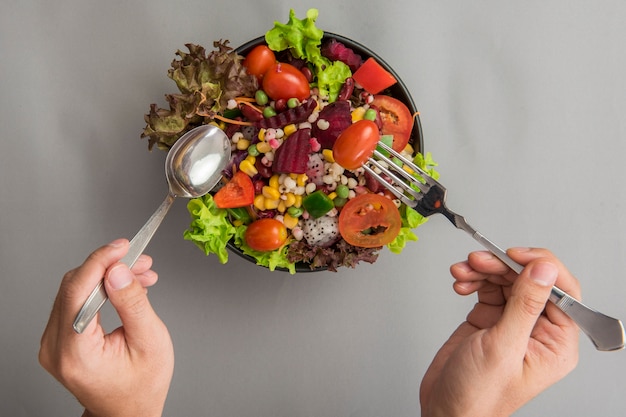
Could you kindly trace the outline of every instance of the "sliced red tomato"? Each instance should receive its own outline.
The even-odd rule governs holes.
[[[246,173],[239,171],[234,174],[231,180],[222,187],[213,197],[215,204],[220,208],[234,208],[247,206],[252,204],[254,200],[254,186],[250,177]]]
[[[373,153],[380,138],[379,129],[375,122],[366,119],[362,119],[348,126],[337,138],[333,146],[333,159],[340,165],[346,169],[352,170],[361,167]]]
[[[351,245],[361,247],[378,247],[392,242],[400,232],[402,222],[399,211],[391,199],[374,193],[360,195],[348,201],[341,210],[339,218],[339,231],[342,237]]]
[[[263,76],[276,62],[275,54],[267,45],[258,45],[249,52],[244,59],[243,64],[246,68],[249,74],[256,76],[260,81]]]
[[[286,242],[288,235],[287,230],[283,223],[273,218],[265,218],[256,220],[249,225],[244,233],[244,238],[248,246],[253,249],[259,251],[269,251],[278,249]]]
[[[397,99],[386,95],[375,95],[371,105],[377,109],[380,115],[382,122],[382,135],[394,135],[392,148],[400,153],[409,142],[414,124],[413,116],[408,108],[404,103]]]
[[[356,82],[368,92],[372,94],[376,94],[393,85],[397,82],[396,78],[384,68],[372,57],[370,57],[355,71],[352,77]]]
[[[302,102],[310,96],[310,87],[306,76],[297,68],[289,64],[279,62],[272,65],[268,71],[264,74],[262,83],[263,89],[268,96],[274,100],[296,98]]]

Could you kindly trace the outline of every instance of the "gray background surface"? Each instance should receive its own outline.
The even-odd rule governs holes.
[[[626,320],[624,162],[626,147],[626,4],[622,1],[408,1],[269,1],[60,1],[5,0],[0,15],[0,330],[0,415],[15,417],[80,415],[80,406],[37,363],[38,342],[63,273],[82,262],[91,250],[118,237],[131,237],[164,198],[163,152],[147,152],[147,142],[139,139],[150,102],[164,105],[163,95],[176,89],[166,73],[175,51],[189,41],[211,47],[212,41],[224,38],[236,46],[267,31],[275,20],[286,22],[290,6],[302,17],[309,6],[320,9],[318,27],[353,38],[378,52],[402,76],[420,109],[427,149],[438,162],[442,180],[449,188],[449,205],[502,246],[542,246],[552,248],[581,280],[587,304]],[[453,294],[448,266],[479,246],[438,216],[419,229],[420,239],[399,256],[384,252],[377,263],[335,273],[291,275],[266,271],[233,256],[224,267],[181,238],[189,220],[184,201],[178,201],[147,250],[154,258],[160,281],[150,292],[151,300],[173,335],[177,363],[165,415],[258,416],[416,416],[418,412],[418,385],[432,357],[476,300]],[[573,373],[518,412],[517,416],[626,416],[626,352],[599,353],[581,336],[580,364]],[[104,313],[111,328],[117,324],[109,307]]]

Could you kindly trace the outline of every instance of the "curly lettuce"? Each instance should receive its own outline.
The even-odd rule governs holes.
[[[206,255],[212,254],[216,254],[221,264],[225,264],[228,260],[227,243],[236,235],[236,229],[229,220],[227,210],[218,208],[215,204],[212,195],[208,194],[202,197],[192,199],[186,204],[192,220],[189,227],[183,234],[184,239],[191,241],[204,251]]]
[[[226,110],[228,101],[239,96],[253,96],[258,88],[257,78],[248,74],[243,64],[243,57],[239,55],[228,45],[229,40],[212,43],[216,49],[208,54],[203,46],[192,44],[185,44],[189,52],[177,51],[176,54],[180,59],[173,60],[167,74],[177,85],[179,93],[173,94],[166,94],[165,98],[169,105],[169,109],[159,107],[155,104],[151,104],[149,113],[143,117],[147,124],[141,136],[149,138],[149,149],[156,145],[158,149],[167,150],[186,132],[199,125],[208,123]]]

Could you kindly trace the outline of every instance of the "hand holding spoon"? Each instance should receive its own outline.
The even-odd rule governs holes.
[[[131,241],[128,254],[120,261],[131,267],[146,247],[167,213],[176,197],[196,198],[207,194],[217,183],[221,177],[221,173],[230,159],[230,141],[224,132],[215,126],[209,125],[202,125],[191,130],[178,139],[168,152],[165,164],[166,177],[169,188],[168,194],[163,202]],[[74,331],[81,334],[103,305],[108,298],[102,280],[92,292],[80,310],[73,324]]]

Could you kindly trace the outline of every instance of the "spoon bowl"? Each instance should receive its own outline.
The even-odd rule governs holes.
[[[230,159],[231,151],[229,138],[221,129],[212,125],[203,125],[190,130],[177,140],[167,154],[165,165],[165,172],[169,190],[167,196],[163,202],[130,242],[128,253],[121,261],[131,267],[146,247],[167,213],[176,197],[196,198],[207,194],[221,179],[221,173]],[[73,324],[74,331],[81,334],[108,298],[102,281],[101,280],[82,306]]]

